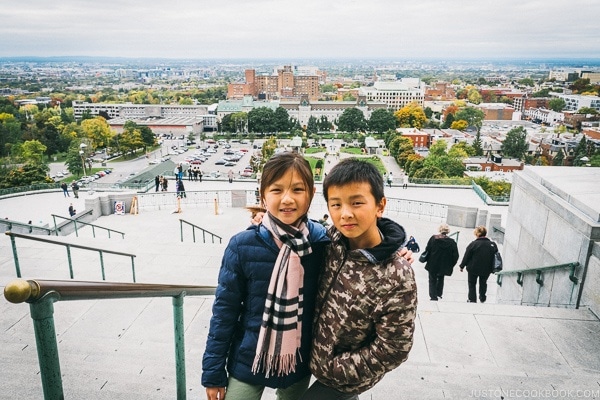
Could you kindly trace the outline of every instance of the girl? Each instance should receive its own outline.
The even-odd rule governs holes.
[[[221,266],[203,363],[202,384],[206,389],[208,400],[260,400],[265,386],[277,389],[277,400],[296,400],[309,385],[310,373],[308,366],[317,283],[325,247],[329,243],[324,226],[307,219],[307,213],[315,191],[313,174],[307,161],[297,153],[284,152],[273,156],[264,166],[260,183],[260,200],[266,211],[261,223],[250,227],[232,237],[225,251]]]

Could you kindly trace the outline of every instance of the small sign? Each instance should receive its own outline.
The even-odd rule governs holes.
[[[114,204],[114,213],[118,215],[124,215],[125,213],[125,205],[124,201],[115,201]]]

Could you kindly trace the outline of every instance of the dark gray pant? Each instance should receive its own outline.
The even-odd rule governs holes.
[[[312,384],[299,400],[359,400],[358,395],[354,394],[344,393],[336,390],[332,388],[326,386],[318,381],[317,381]]]

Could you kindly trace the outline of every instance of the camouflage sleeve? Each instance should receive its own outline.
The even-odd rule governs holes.
[[[337,384],[342,385],[354,384],[358,381],[380,380],[384,374],[394,369],[406,360],[412,347],[417,301],[416,285],[412,268],[405,265],[402,269],[398,285],[391,289],[381,299],[373,315],[375,333],[371,341],[364,346],[355,350],[338,354],[330,362],[330,367]]]

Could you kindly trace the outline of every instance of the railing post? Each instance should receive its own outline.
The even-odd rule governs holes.
[[[18,278],[21,278],[21,274],[19,262],[17,253],[16,242],[14,236],[10,235],[11,244],[12,248],[14,261],[15,263],[16,273]]]
[[[131,256],[132,268],[133,280],[134,284],[136,282],[135,269],[134,260],[134,256]]]
[[[52,215],[54,224],[54,229],[57,237],[58,235],[58,230],[56,221],[56,217],[54,214]]]
[[[185,355],[185,335],[184,328],[183,305],[183,301],[185,294],[184,292],[178,296],[174,296],[172,302],[173,306],[174,324],[175,355],[176,367],[176,376],[177,398],[179,400],[186,400],[186,378]]]
[[[73,271],[71,255],[70,246],[68,243],[66,246],[67,251],[68,263],[70,275],[71,280],[72,279],[74,279],[74,275]]]
[[[101,269],[102,279],[103,281],[106,280],[105,277],[105,272],[103,258],[103,251],[101,250],[99,250],[100,261],[101,265]]]
[[[53,305],[54,299],[50,296],[44,296],[42,299],[30,304],[30,310],[34,325],[34,329],[43,391],[46,400],[64,399],[58,349],[53,316]]]
[[[92,225],[92,230],[94,239],[96,237],[95,232],[95,227],[96,226]],[[110,237],[110,232],[109,235]]]
[[[109,240],[111,237],[111,231],[112,230],[108,229],[108,236]]]
[[[192,225],[193,240],[194,244],[196,242],[195,233],[195,226]]]
[[[182,243],[183,241],[183,222],[180,218],[180,239]]]

